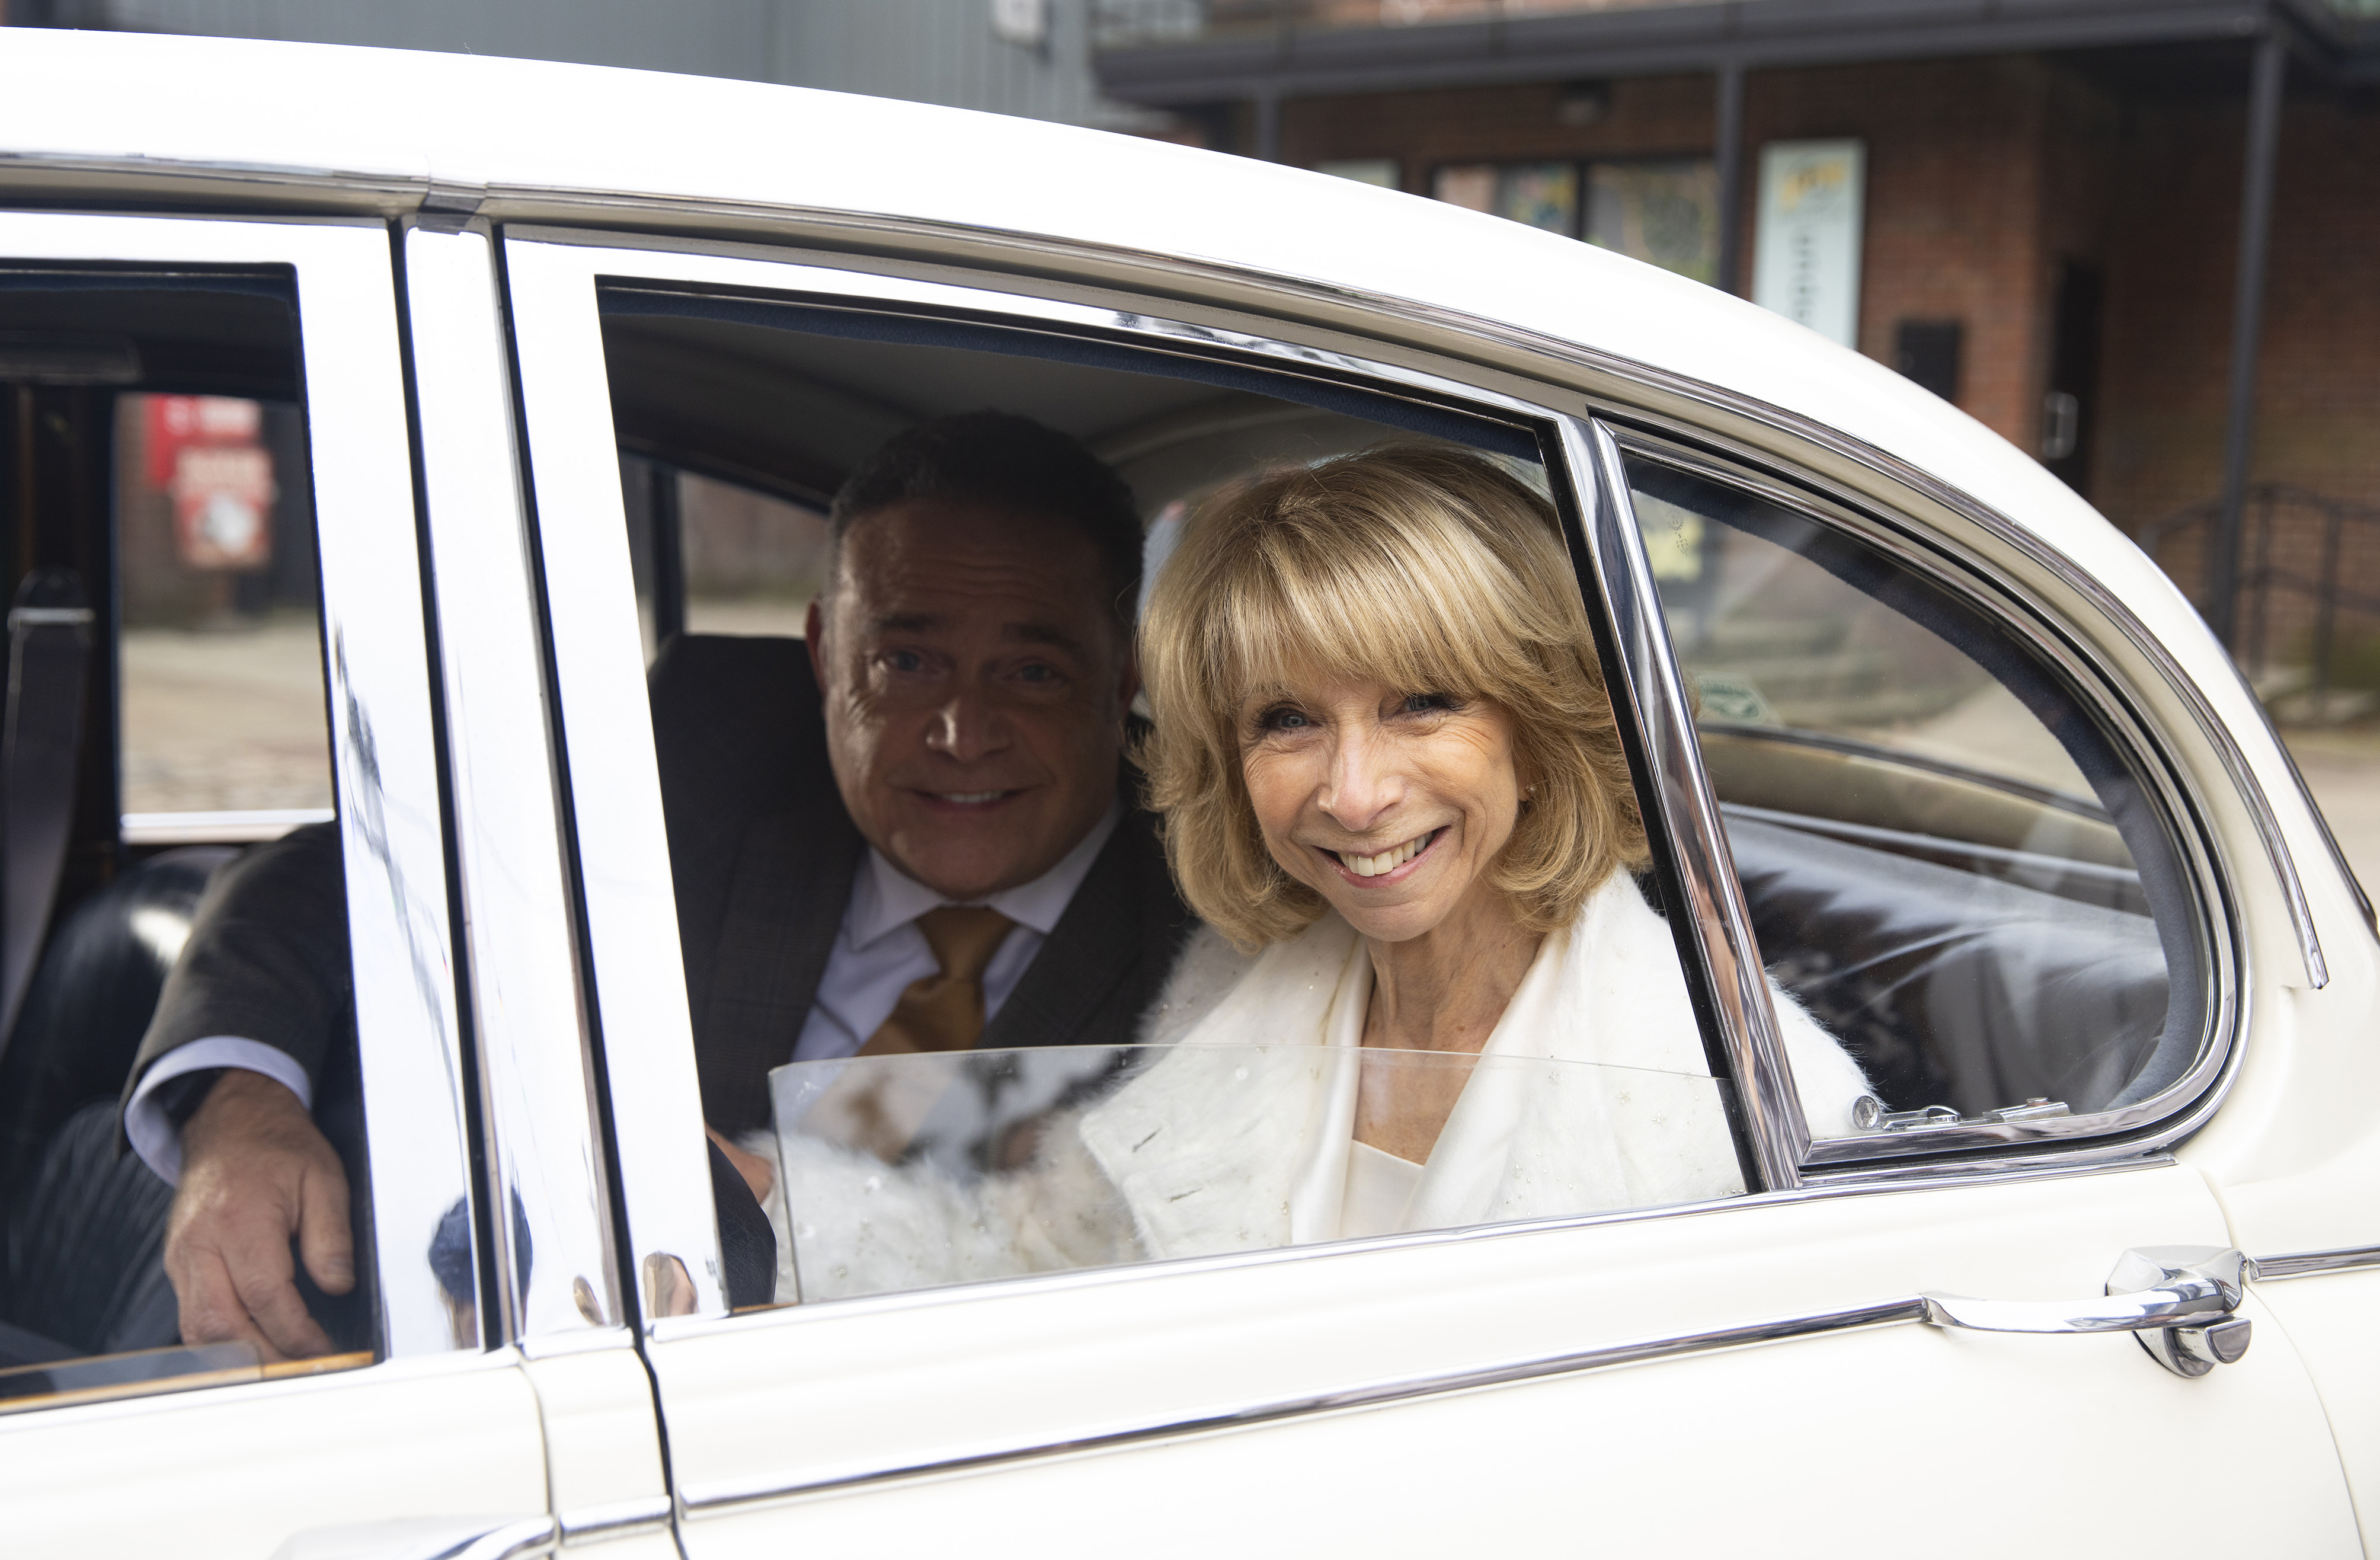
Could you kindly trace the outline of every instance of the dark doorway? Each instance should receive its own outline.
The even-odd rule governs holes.
[[[1957,403],[1963,333],[1961,321],[1907,321],[1898,324],[1895,360],[1897,371],[1948,401]]]
[[[2087,496],[2096,419],[2104,297],[2103,275],[2095,266],[2070,260],[2060,262],[2055,289],[2050,369],[2043,411],[2041,456],[2047,468],[2079,494]]]

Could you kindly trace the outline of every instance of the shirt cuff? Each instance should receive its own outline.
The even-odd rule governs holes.
[[[125,1132],[135,1152],[167,1185],[177,1185],[182,1164],[180,1128],[168,1115],[157,1091],[170,1080],[198,1071],[237,1067],[266,1076],[290,1089],[303,1106],[310,1109],[311,1083],[301,1066],[286,1053],[259,1042],[233,1036],[211,1036],[178,1046],[159,1059],[145,1074],[125,1111]]]

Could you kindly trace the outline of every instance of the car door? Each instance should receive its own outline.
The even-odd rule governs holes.
[[[276,481],[304,493],[318,521],[298,549],[320,555],[320,637],[308,599],[283,616],[245,611],[225,565],[258,551],[253,515],[224,494],[260,488],[254,445],[194,437],[209,460],[180,463],[181,530],[156,491],[130,544],[152,549],[226,610],[212,666],[263,656],[261,681],[281,677],[278,646],[297,643],[298,772],[327,770],[345,876],[357,1018],[353,1133],[329,1128],[352,1152],[362,1278],[327,1359],[266,1364],[244,1346],[158,1347],[10,1372],[0,1486],[14,1543],[57,1550],[263,1554],[321,1529],[424,1519],[476,1533],[524,1519],[532,1537],[550,1527],[538,1397],[511,1350],[488,1347],[470,1276],[477,1247],[462,1041],[455,1005],[440,787],[395,293],[386,228],[378,222],[126,217],[20,213],[0,216],[0,269],[21,296],[60,299],[15,366],[21,463],[46,430],[98,440],[106,423],[35,419],[39,386],[273,395],[298,407],[296,465],[279,464]],[[236,781],[293,758],[237,744],[263,717],[236,691],[177,712],[152,702],[126,716],[144,733],[171,725]],[[268,839],[324,812],[225,811],[138,815],[123,826],[124,851],[188,839]],[[94,1199],[149,1173],[110,1153],[88,1168]],[[143,699],[164,688],[144,661],[125,672]],[[46,511],[18,512],[28,558]],[[113,595],[148,554],[90,586]],[[94,1202],[79,1233],[99,1241],[108,1209]],[[114,1103],[94,1101],[96,1130],[112,1144]],[[152,1177],[136,1200],[152,1211],[164,1194]],[[11,1237],[31,1237],[20,1199]],[[114,803],[115,775],[94,788]]]
[[[2252,1041],[2243,998],[2306,981],[2290,934],[2242,936],[2236,907],[2267,905],[2293,884],[2289,856],[2256,840],[2252,793],[2143,803],[2179,861],[2171,948],[2191,1021],[2180,1083],[2145,1113],[1948,1121],[1880,1100],[1873,1131],[1815,1141],[1800,1111],[1762,969],[1779,960],[1755,932],[1636,518],[1631,471],[1607,415],[1656,396],[1621,373],[1539,355],[1525,372],[1480,368],[1460,333],[1383,315],[1374,340],[1300,323],[1286,294],[1275,318],[1113,290],[741,245],[515,229],[504,244],[591,972],[640,1320],[667,1437],[681,1542],[698,1557],[773,1552],[791,1542],[894,1551],[961,1531],[1062,1553],[1210,1553],[1219,1543],[1413,1554],[1596,1544],[1631,1553],[1898,1552],[1912,1542],[1982,1549],[2013,1518],[2079,1550],[2137,1533],[2140,1490],[2169,1481],[2178,1445],[2224,1444],[2237,1481],[2198,1493],[2192,1532],[2270,1551],[2350,1553],[2358,1535],[2328,1426],[2305,1365],[2252,1292],[2236,1304],[2259,1328],[2245,1358],[2188,1380],[2127,1337],[2082,1331],[2128,1249],[2234,1245],[2216,1189],[2168,1146],[2211,1111],[2240,1062],[2292,1043],[2272,993]],[[776,310],[800,328],[1018,354],[1008,394],[1026,396],[1027,358],[1177,373],[1434,431],[1477,425],[1524,436],[1559,505],[1621,701],[1677,945],[1742,1115],[1748,1194],[1714,1201],[962,1285],[729,1314],[708,1186],[662,796],[640,682],[642,631],[618,467],[626,397],[650,395],[661,356],[621,357],[607,317],[671,313],[721,327]],[[2024,640],[2010,660],[2122,738],[2115,762],[2236,782],[2155,718],[2183,700]],[[1818,503],[1791,512],[2007,637],[1997,579],[1947,552],[1918,566],[1859,528],[1872,522]],[[2070,1303],[2070,1336],[1974,1330],[2019,1314],[1919,1299],[1926,1293]],[[1719,487],[1774,494],[1791,463],[1769,450]],[[2121,637],[2069,593],[2051,607],[2078,642]],[[741,359],[747,396],[795,378]]]

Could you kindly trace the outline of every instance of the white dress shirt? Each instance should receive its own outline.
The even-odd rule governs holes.
[[[852,1055],[888,1017],[909,983],[941,969],[915,919],[950,901],[901,871],[871,847],[857,874],[810,1013],[795,1047],[795,1061],[831,1059]],[[126,1133],[135,1152],[164,1180],[176,1185],[183,1162],[180,1134],[156,1093],[164,1083],[195,1071],[235,1066],[263,1074],[286,1085],[310,1109],[310,1082],[288,1054],[257,1041],[235,1036],[212,1036],[180,1046],[159,1060],[145,1076],[126,1111]],[[1041,877],[980,901],[1018,923],[996,951],[983,977],[986,1022],[995,1016],[1058,921],[1123,816],[1117,801],[1079,843]]]
[[[858,873],[808,1017],[795,1043],[793,1059],[805,1062],[850,1056],[888,1019],[905,989],[913,981],[940,973],[940,965],[915,920],[928,911],[954,902],[906,875],[871,847]],[[1016,922],[984,969],[985,1022],[995,1017],[1055,926],[1122,817],[1122,803],[1114,803],[1090,832],[1043,876],[978,901]]]

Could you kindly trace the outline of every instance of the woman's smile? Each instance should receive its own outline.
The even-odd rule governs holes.
[[[1444,824],[1377,853],[1369,854],[1317,847],[1325,855],[1330,857],[1346,876],[1366,886],[1377,886],[1402,880],[1419,869],[1417,863],[1445,834]]]
[[[1488,885],[1492,864],[1513,832],[1520,798],[1510,716],[1488,700],[1436,691],[1416,693],[1378,680],[1293,676],[1243,703],[1242,771],[1252,811],[1276,863],[1333,905],[1367,938],[1401,944],[1475,911],[1500,921],[1510,914],[1500,893]]]

